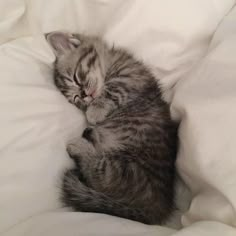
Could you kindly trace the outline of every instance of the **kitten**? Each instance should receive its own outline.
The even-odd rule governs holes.
[[[68,100],[79,108],[85,110],[89,126],[84,131],[82,135],[68,145],[68,152],[76,164],[75,168],[66,172],[63,179],[62,200],[64,204],[78,211],[103,213],[126,218],[148,224],[161,224],[165,222],[172,212],[174,208],[175,164],[177,141],[177,127],[170,117],[169,106],[163,101],[158,83],[147,67],[124,50],[109,47],[99,38],[60,32],[53,32],[46,35],[47,40],[54,50],[56,55],[55,70],[55,83]]]

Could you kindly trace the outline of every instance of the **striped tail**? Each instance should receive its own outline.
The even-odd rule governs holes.
[[[157,212],[155,212],[155,216],[149,212],[148,213],[143,210],[136,209],[128,207],[116,201],[102,193],[88,187],[83,183],[79,179],[78,171],[74,169],[75,170],[70,170],[65,173],[63,184],[63,188],[62,200],[66,207],[72,207],[75,211],[89,212],[102,213],[120,217],[129,219],[147,224],[160,224],[161,220],[157,216]]]

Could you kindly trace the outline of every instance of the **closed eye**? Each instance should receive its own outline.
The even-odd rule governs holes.
[[[74,100],[74,104],[75,103],[78,101],[79,97],[78,95],[75,95],[73,99]]]
[[[73,77],[73,79],[76,84],[76,85],[81,86],[81,84],[78,79],[76,75],[76,72]]]

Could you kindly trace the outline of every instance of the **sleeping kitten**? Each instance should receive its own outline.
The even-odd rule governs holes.
[[[77,211],[104,213],[150,224],[161,224],[165,222],[172,212],[174,208],[175,165],[177,137],[177,128],[170,117],[169,106],[161,99],[161,92],[156,80],[147,67],[124,50],[120,49],[110,48],[101,39],[77,34],[69,34],[61,32],[53,32],[46,35],[47,40],[54,50],[56,55],[55,70],[55,82],[57,86],[69,101],[85,111],[89,126],[84,131],[82,137],[79,137],[68,145],[68,152],[76,164],[76,168],[68,171],[64,174],[62,199],[63,203]]]

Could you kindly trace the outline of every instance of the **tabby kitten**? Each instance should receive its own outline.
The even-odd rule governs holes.
[[[169,106],[162,99],[160,90],[156,80],[147,67],[141,62],[135,59],[132,55],[121,49],[111,48],[99,38],[60,32],[53,32],[46,35],[47,40],[54,50],[56,55],[55,70],[55,82],[57,86],[69,101],[85,111],[89,126],[84,130],[83,134],[68,145],[68,152],[75,162],[77,167],[66,172],[63,179],[62,196],[63,203],[77,211],[105,213],[149,224],[162,224],[167,220],[174,208],[174,192],[176,147],[177,137],[176,126],[170,118]]]

